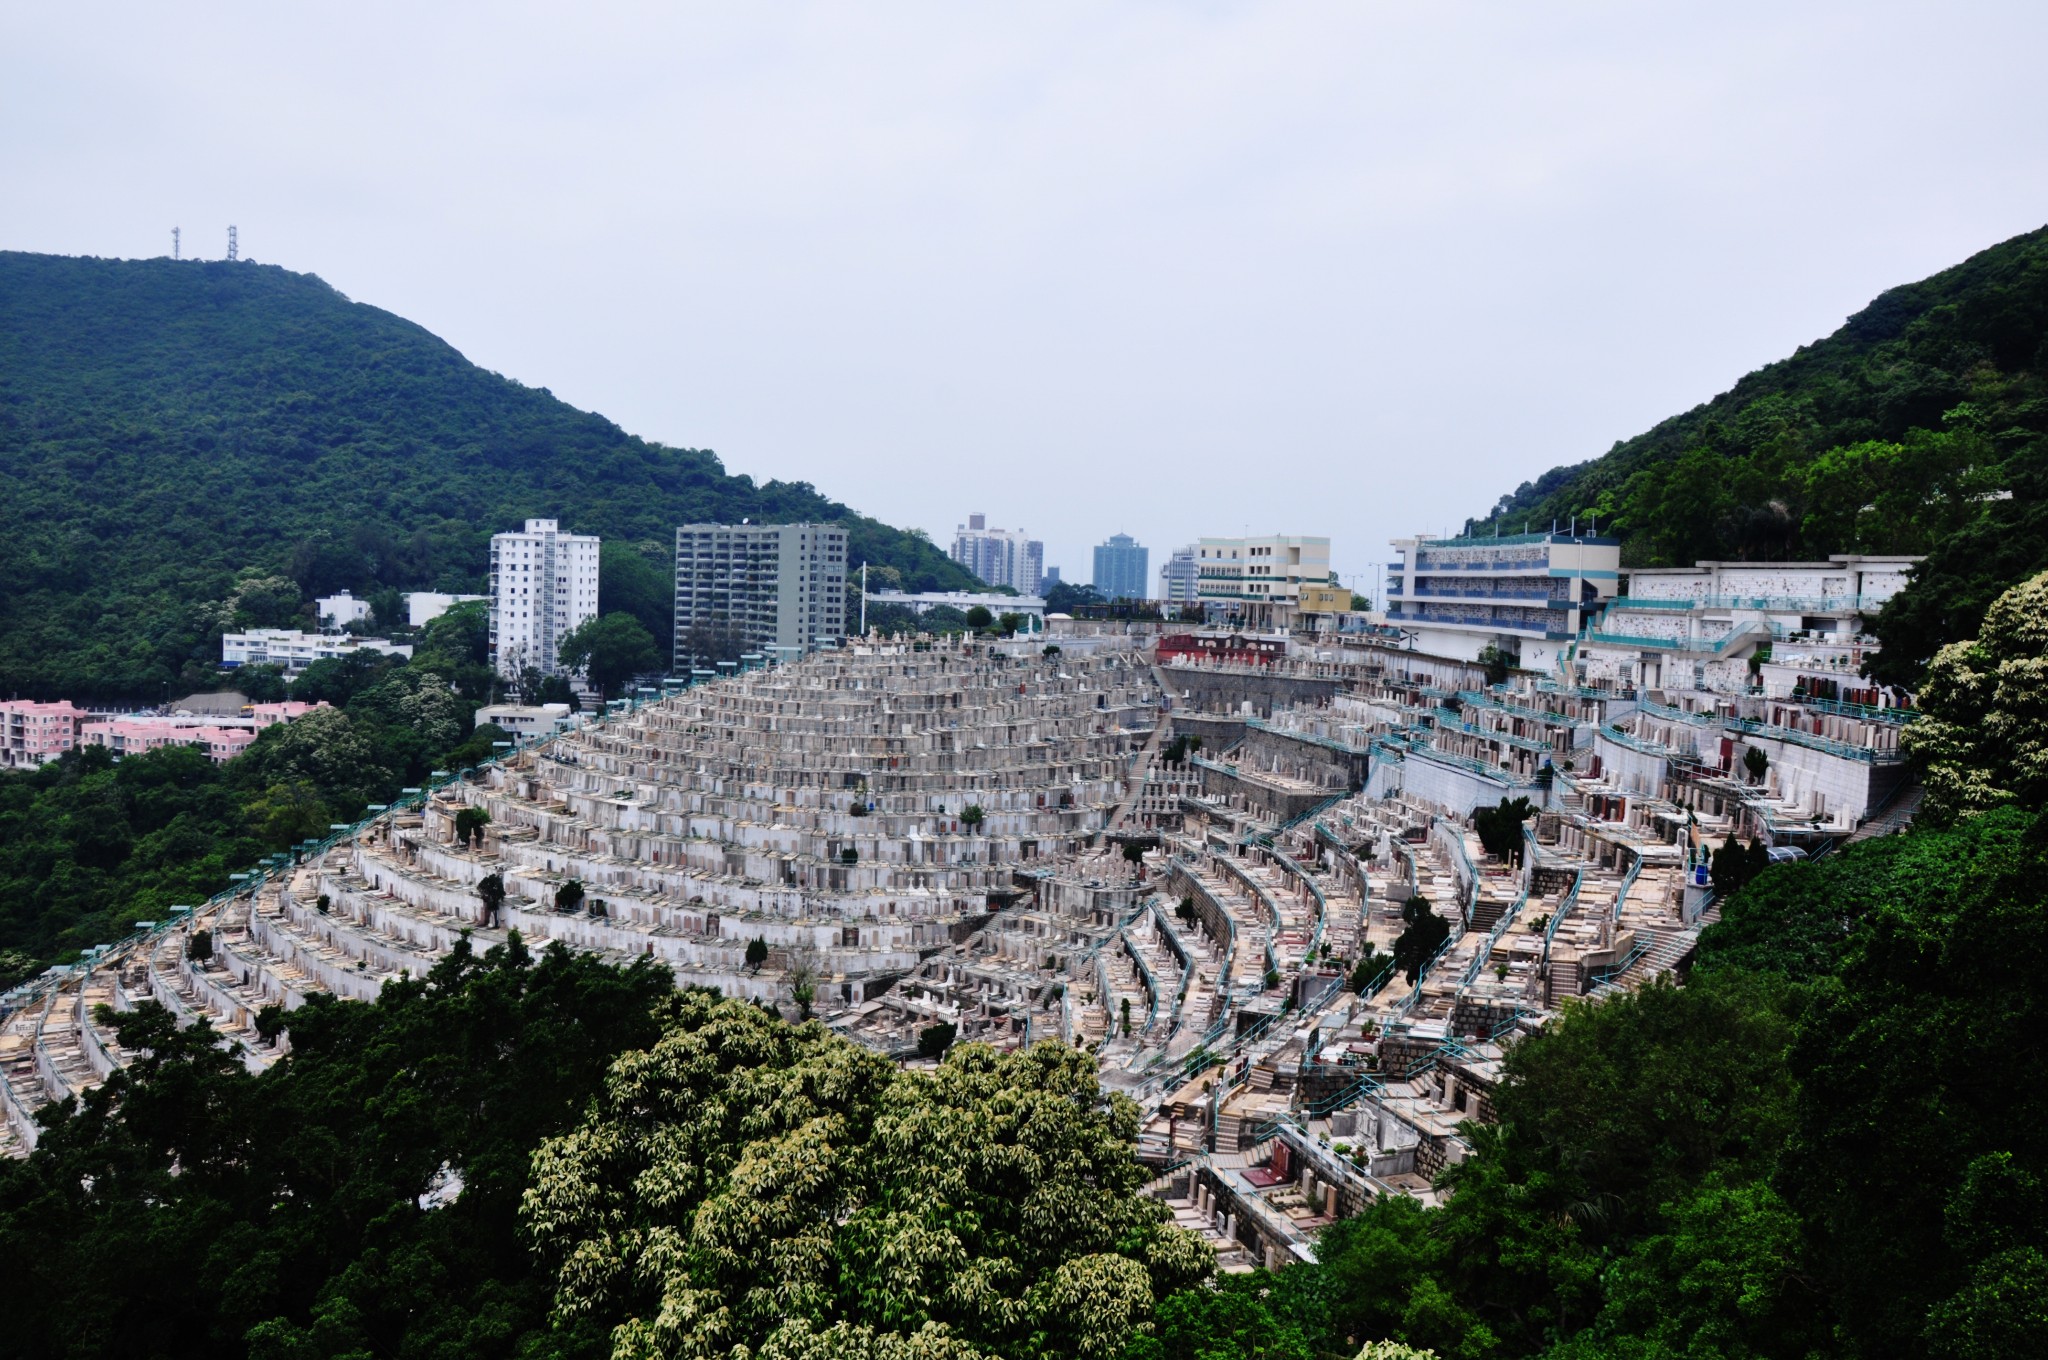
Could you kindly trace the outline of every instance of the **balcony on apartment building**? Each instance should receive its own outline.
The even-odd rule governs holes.
[[[1468,604],[1431,607],[1406,606],[1390,609],[1385,616],[1390,623],[1462,628],[1518,634],[1549,640],[1568,640],[1572,634],[1562,626],[1564,620],[1551,618],[1548,609],[1528,608],[1509,614],[1501,609]]]

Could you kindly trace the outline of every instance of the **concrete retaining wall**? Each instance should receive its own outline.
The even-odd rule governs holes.
[[[1322,704],[1347,687],[1347,681],[1337,678],[1280,676],[1174,667],[1158,668],[1178,713],[1183,705],[1200,713],[1240,715],[1249,703],[1252,716],[1269,718],[1276,709],[1302,704]]]
[[[1532,802],[1541,799],[1535,787],[1495,780],[1459,766],[1437,762],[1423,755],[1410,753],[1405,760],[1396,790],[1448,810],[1456,816],[1468,816],[1477,806],[1495,806],[1502,797],[1531,796]]]

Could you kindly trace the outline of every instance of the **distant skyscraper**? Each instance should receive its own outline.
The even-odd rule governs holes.
[[[599,537],[562,533],[555,519],[528,519],[522,531],[493,535],[490,564],[490,655],[499,674],[516,680],[525,668],[534,668],[544,676],[560,675],[559,644],[572,630],[597,614]]]
[[[1061,569],[1057,566],[1048,566],[1043,568],[1040,579],[1041,589],[1040,594],[1049,591],[1061,583]]]
[[[1043,559],[1043,543],[1029,538],[1025,532],[988,528],[985,514],[971,514],[966,524],[957,528],[951,558],[991,586],[1007,586],[1027,595],[1040,593]]]
[[[1094,565],[1093,586],[1107,600],[1148,598],[1149,551],[1126,534],[1115,534],[1093,550]]]
[[[1172,552],[1169,560],[1160,567],[1160,599],[1168,603],[1192,604],[1198,599],[1197,584],[1197,545],[1190,545]]]

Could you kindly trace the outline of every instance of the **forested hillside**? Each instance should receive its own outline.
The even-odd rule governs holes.
[[[388,802],[437,768],[458,769],[488,758],[506,733],[493,726],[473,727],[473,712],[487,698],[492,676],[485,663],[487,627],[480,605],[453,609],[421,630],[410,663],[376,652],[313,663],[294,685],[301,698],[330,706],[260,733],[247,752],[218,766],[196,746],[174,746],[116,761],[106,747],[86,747],[34,770],[0,772],[0,989],[88,946],[126,934],[137,920],[161,919],[175,904],[202,901],[261,856],[324,833],[336,819],[355,820],[370,802]],[[277,676],[245,673],[237,681],[254,690],[254,678],[279,686]]]
[[[1628,565],[1679,565],[1697,560],[1800,559],[1853,551],[1928,553],[1917,582],[1879,619],[1886,679],[1908,682],[1940,644],[1973,634],[1986,607],[2002,590],[2048,565],[2048,227],[1999,244],[1938,275],[1885,292],[1830,336],[1743,378],[1730,390],[1584,463],[1553,469],[1501,499],[1475,527],[1481,532],[1594,516],[1623,537]]]
[[[480,369],[416,324],[346,298],[313,276],[247,263],[98,260],[0,252],[0,475],[11,517],[0,548],[0,694],[79,698],[153,698],[204,679],[223,626],[273,621],[238,581],[288,575],[305,598],[340,588],[480,588],[491,533],[531,516],[553,516],[613,543],[612,564],[641,557],[664,569],[676,524],[696,520],[821,518],[848,523],[853,557],[896,566],[911,588],[961,588],[972,579],[926,541],[858,515],[803,483],[764,483],[726,474],[714,453],[652,444],[550,395]]]

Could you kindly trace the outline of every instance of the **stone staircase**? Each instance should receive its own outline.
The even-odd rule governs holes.
[[[1910,826],[1923,803],[1925,791],[1923,784],[1916,780],[1910,786],[1900,789],[1883,808],[1848,837],[1846,843],[1853,844],[1878,837],[1891,835]]]
[[[1638,933],[1652,937],[1649,943],[1620,973],[1594,986],[1589,995],[1604,996],[1641,987],[1660,975],[1674,971],[1688,960],[1697,948],[1700,926],[1679,930],[1643,929]]]

